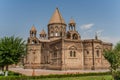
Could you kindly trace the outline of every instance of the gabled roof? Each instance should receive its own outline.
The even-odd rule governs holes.
[[[65,23],[64,19],[63,19],[61,14],[60,13],[58,8],[57,7],[49,22],[49,24],[58,23],[66,24]]]

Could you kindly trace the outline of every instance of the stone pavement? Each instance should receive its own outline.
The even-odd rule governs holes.
[[[51,70],[39,69],[35,69],[34,72],[34,76],[44,75],[57,74],[70,74],[83,73],[88,73],[101,72],[106,72],[110,70],[67,70],[63,71],[55,70]],[[11,68],[8,70],[12,71],[23,74],[27,76],[32,76],[33,72],[33,69],[29,69],[17,68]]]

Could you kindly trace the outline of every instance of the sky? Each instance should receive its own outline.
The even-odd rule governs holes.
[[[119,40],[120,42],[120,0],[0,0],[0,38],[6,36],[11,36],[13,35],[21,37],[26,41],[29,36],[29,32],[33,24],[34,24],[37,30],[37,35],[39,38],[39,34],[42,29],[44,29],[47,33],[47,25],[52,15],[56,8],[57,7],[58,7],[60,12],[66,23],[67,25],[72,17],[75,20],[76,24],[77,31],[80,33],[81,39],[89,39],[94,38],[96,32],[97,34],[99,39],[116,44]]]

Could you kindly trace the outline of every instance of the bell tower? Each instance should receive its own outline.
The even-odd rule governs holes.
[[[33,25],[30,31],[30,37],[36,37],[37,30],[36,29],[34,25]]]
[[[80,38],[80,34],[76,31],[76,24],[74,20],[75,19],[71,19],[68,25],[69,25],[69,30],[67,32],[67,39],[76,40],[80,40],[81,36]]]
[[[39,44],[39,41],[37,37],[36,38],[37,31],[34,25],[33,25],[30,31],[30,37],[28,39],[28,44]]]
[[[69,23],[69,30],[71,30],[75,31],[76,29],[76,24],[74,20],[72,18]]]
[[[40,35],[40,39],[46,39],[47,34],[46,33],[44,29],[40,32],[39,37]]]
[[[66,31],[66,24],[63,18],[62,19],[62,15],[60,13],[58,8],[57,7],[51,18],[48,24],[48,37],[49,39],[56,38],[60,38],[65,37]]]

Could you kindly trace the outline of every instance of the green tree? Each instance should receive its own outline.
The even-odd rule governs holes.
[[[117,43],[115,47],[111,50],[107,50],[103,52],[105,52],[104,55],[105,59],[107,59],[110,64],[110,68],[112,69],[110,69],[113,77],[114,77],[115,80],[119,80],[120,78],[120,69],[119,71],[120,63],[120,42],[118,43]]]
[[[0,66],[2,67],[6,67],[6,73],[7,71],[6,76],[8,72],[8,66],[12,64],[17,64],[20,60],[20,59],[25,53],[25,49],[26,45],[25,47],[25,41],[22,40],[24,39],[17,37],[12,36],[10,37],[4,37],[0,39]]]

